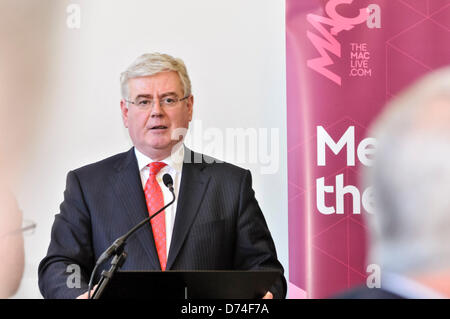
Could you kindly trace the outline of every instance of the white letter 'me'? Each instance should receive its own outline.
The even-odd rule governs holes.
[[[318,166],[326,166],[325,145],[328,145],[336,156],[346,144],[347,146],[347,166],[355,166],[355,141],[354,126],[350,126],[342,136],[336,144],[334,141],[328,134],[325,129],[321,126],[317,126],[317,160]]]

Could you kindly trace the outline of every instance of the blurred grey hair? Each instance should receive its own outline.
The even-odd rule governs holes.
[[[122,99],[128,99],[128,80],[132,78],[148,76],[151,76],[162,72],[173,71],[177,72],[183,86],[184,92],[184,96],[187,96],[191,94],[191,82],[184,63],[180,58],[175,58],[167,54],[155,53],[149,53],[139,56],[120,76]]]
[[[450,66],[429,74],[392,100],[373,125],[369,136],[377,138],[377,147],[373,167],[364,168],[364,186],[373,186],[376,206],[376,212],[372,215],[366,215],[366,221],[369,228],[370,242],[369,263],[376,263],[385,270],[403,273],[416,273],[450,267],[450,110]]]

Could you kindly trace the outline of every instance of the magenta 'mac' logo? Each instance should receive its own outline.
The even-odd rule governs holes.
[[[380,28],[380,8],[377,4],[372,4],[365,8],[360,9],[358,16],[351,18],[343,16],[336,11],[337,6],[345,4],[352,4],[353,0],[330,0],[325,7],[325,11],[328,17],[320,16],[313,14],[307,14],[307,21],[322,35],[320,36],[307,30],[307,36],[320,55],[320,57],[307,60],[307,66],[341,86],[341,77],[325,67],[335,64],[334,63],[328,52],[330,52],[340,58],[341,56],[341,44],[334,38],[343,30],[349,31],[359,24],[366,22],[369,28]],[[332,27],[328,30],[323,26],[328,25]]]

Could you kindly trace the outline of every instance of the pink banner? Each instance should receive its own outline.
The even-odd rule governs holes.
[[[311,298],[322,298],[359,284],[364,284],[370,269],[365,261],[366,242],[363,215],[371,212],[371,188],[360,188],[358,170],[363,165],[370,166],[376,141],[366,135],[368,126],[388,100],[419,77],[437,68],[450,64],[450,0],[286,0],[288,140],[289,224],[289,272],[291,297],[305,296]]]

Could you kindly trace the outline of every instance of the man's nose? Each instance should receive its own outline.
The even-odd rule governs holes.
[[[164,112],[163,108],[162,108],[159,100],[155,100],[154,99],[153,104],[151,107],[151,116],[153,117],[157,116],[161,116],[165,113]]]

